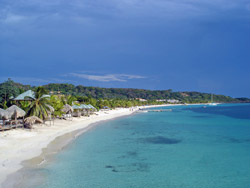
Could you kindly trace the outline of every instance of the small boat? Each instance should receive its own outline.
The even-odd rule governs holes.
[[[214,103],[213,100],[213,94],[211,94],[211,103],[210,103],[207,105],[213,106],[217,106],[217,103]]]

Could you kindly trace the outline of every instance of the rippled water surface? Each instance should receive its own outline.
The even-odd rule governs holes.
[[[44,188],[75,188],[79,187],[88,188],[154,188],[158,187],[171,188],[250,188],[250,105],[244,104],[226,104],[228,105],[210,106],[189,106],[167,107],[162,109],[170,108],[174,110],[170,111],[162,112],[151,112],[138,114],[124,118],[102,123],[86,133],[82,135],[65,150],[56,155],[56,160],[51,164],[40,170],[41,175],[45,176],[45,181],[40,185],[35,187]]]

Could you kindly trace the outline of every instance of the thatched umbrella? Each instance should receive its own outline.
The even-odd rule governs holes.
[[[9,119],[10,115],[6,110],[0,108],[0,119],[6,120]]]
[[[16,126],[17,126],[17,118],[21,117],[25,118],[24,117],[26,113],[26,112],[17,106],[16,105],[12,105],[12,106],[5,110],[10,114],[10,117],[14,117]]]
[[[63,106],[65,107],[61,110],[65,113],[68,114],[69,113],[73,113],[74,109],[69,105],[67,104]]]
[[[26,112],[17,106],[16,105],[12,105],[12,106],[5,110],[10,114],[11,118],[13,115],[15,118],[16,121],[16,118],[23,117],[25,116]]]
[[[5,123],[5,119],[6,120],[10,118],[10,114],[5,110],[0,108],[0,119],[4,120],[3,121],[3,127]]]
[[[28,124],[40,123],[44,123],[42,122],[44,121],[36,116],[31,116],[26,118],[25,118],[24,122]]]
[[[25,124],[29,125],[30,127],[34,124],[37,123],[43,123],[43,120],[35,116],[30,116],[32,117],[25,118],[24,123],[25,121]]]

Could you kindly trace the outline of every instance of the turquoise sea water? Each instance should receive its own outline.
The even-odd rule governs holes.
[[[79,137],[65,150],[56,155],[55,162],[40,170],[45,179],[44,183],[35,187],[44,188],[76,188],[80,187],[87,188],[154,188],[158,187],[171,188],[250,188],[250,104],[226,104],[212,107],[191,106],[167,107],[173,109],[171,112],[154,112],[142,113],[131,116],[102,123]]]

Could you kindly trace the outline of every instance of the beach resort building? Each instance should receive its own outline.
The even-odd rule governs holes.
[[[167,102],[170,103],[179,103],[181,101],[174,99],[168,99]]]
[[[136,98],[136,100],[139,100],[141,102],[146,102],[148,100],[140,98]]]

